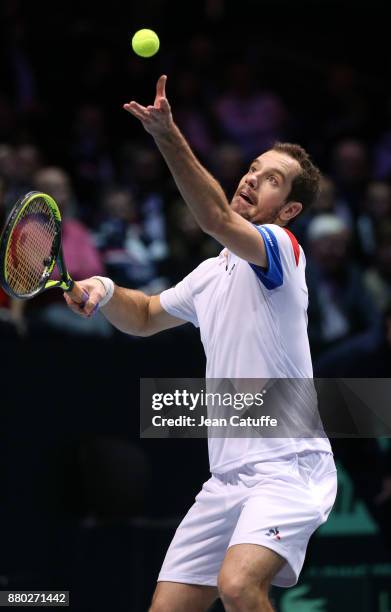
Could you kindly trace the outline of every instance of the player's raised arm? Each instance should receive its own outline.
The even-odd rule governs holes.
[[[89,293],[89,298],[83,309],[70,298],[69,294],[64,293],[64,297],[69,307],[76,313],[87,318],[93,315],[99,307],[106,319],[115,327],[121,331],[132,335],[147,336],[184,324],[186,321],[170,315],[161,306],[159,296],[148,296],[140,291],[122,288],[115,285],[108,279],[100,277],[93,277],[78,283]]]
[[[152,135],[174,178],[180,193],[194,215],[201,228],[239,256],[257,265],[266,266],[267,262],[263,241],[255,227],[231,209],[229,203],[221,186],[196,158],[181,132],[174,122],[165,89],[167,77],[163,75],[159,79],[157,83],[154,105],[143,106],[134,101],[124,104],[124,109],[140,120],[146,131]]]

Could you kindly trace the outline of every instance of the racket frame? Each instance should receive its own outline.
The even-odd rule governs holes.
[[[62,248],[62,240],[61,213],[55,201],[50,195],[37,191],[31,191],[22,197],[17,201],[8,217],[0,237],[0,284],[6,293],[12,297],[20,299],[29,299],[41,293],[47,289],[55,288],[59,288],[67,292],[72,290],[74,283],[66,268]],[[7,282],[7,276],[5,266],[10,246],[10,237],[17,224],[19,219],[23,212],[33,199],[39,197],[43,198],[51,210],[53,215],[56,228],[56,235],[52,247],[50,256],[51,260],[42,275],[39,287],[30,293],[21,295],[14,292]],[[57,264],[61,277],[59,281],[49,279],[57,262]]]

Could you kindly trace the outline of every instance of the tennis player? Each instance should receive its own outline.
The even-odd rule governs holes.
[[[190,321],[199,328],[207,359],[206,378],[309,378],[313,375],[307,331],[307,312],[308,294],[305,279],[305,256],[295,237],[286,227],[317,196],[320,173],[300,145],[278,144],[255,159],[241,179],[230,205],[219,184],[198,161],[174,122],[165,90],[166,75],[158,80],[154,104],[146,107],[132,101],[123,108],[140,120],[146,131],[152,135],[174,178],[181,195],[203,230],[225,246],[219,256],[205,261],[174,287],[157,296],[147,296],[140,292],[117,287],[107,278],[96,277],[80,282],[91,295],[83,311],[65,294],[68,305],[81,316],[90,316],[99,302],[106,318],[118,329],[133,335],[147,336]],[[328,438],[251,438],[234,439],[209,438],[210,476],[177,530],[163,563],[150,610],[154,612],[199,612],[207,610],[219,595],[227,611],[269,611],[273,609],[268,594],[271,585],[286,587],[296,584],[303,564],[309,537],[327,519],[335,500],[337,487],[336,467]]]

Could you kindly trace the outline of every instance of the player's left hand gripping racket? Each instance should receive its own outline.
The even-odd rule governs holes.
[[[32,191],[20,199],[13,208],[8,218],[0,238],[0,283],[5,292],[12,297],[23,299],[29,299],[48,289],[57,287],[70,293],[72,299],[83,307],[89,296],[85,290],[72,280],[66,268],[61,245],[61,216],[58,206],[52,197],[40,192]],[[58,267],[61,277],[60,281],[50,279],[56,263]]]

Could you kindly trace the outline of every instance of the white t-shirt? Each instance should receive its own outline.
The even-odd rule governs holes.
[[[251,264],[225,249],[217,257],[206,260],[174,287],[163,292],[160,296],[161,306],[171,315],[192,323],[199,328],[207,360],[206,379],[250,379],[297,378],[312,379],[313,374],[307,330],[308,292],[305,279],[305,257],[302,249],[290,231],[273,224],[256,226],[264,241],[268,263],[267,269]],[[331,452],[331,447],[327,437],[307,438],[218,438],[208,438],[210,466],[212,473],[222,473],[250,462],[274,459],[291,453],[312,450]]]

